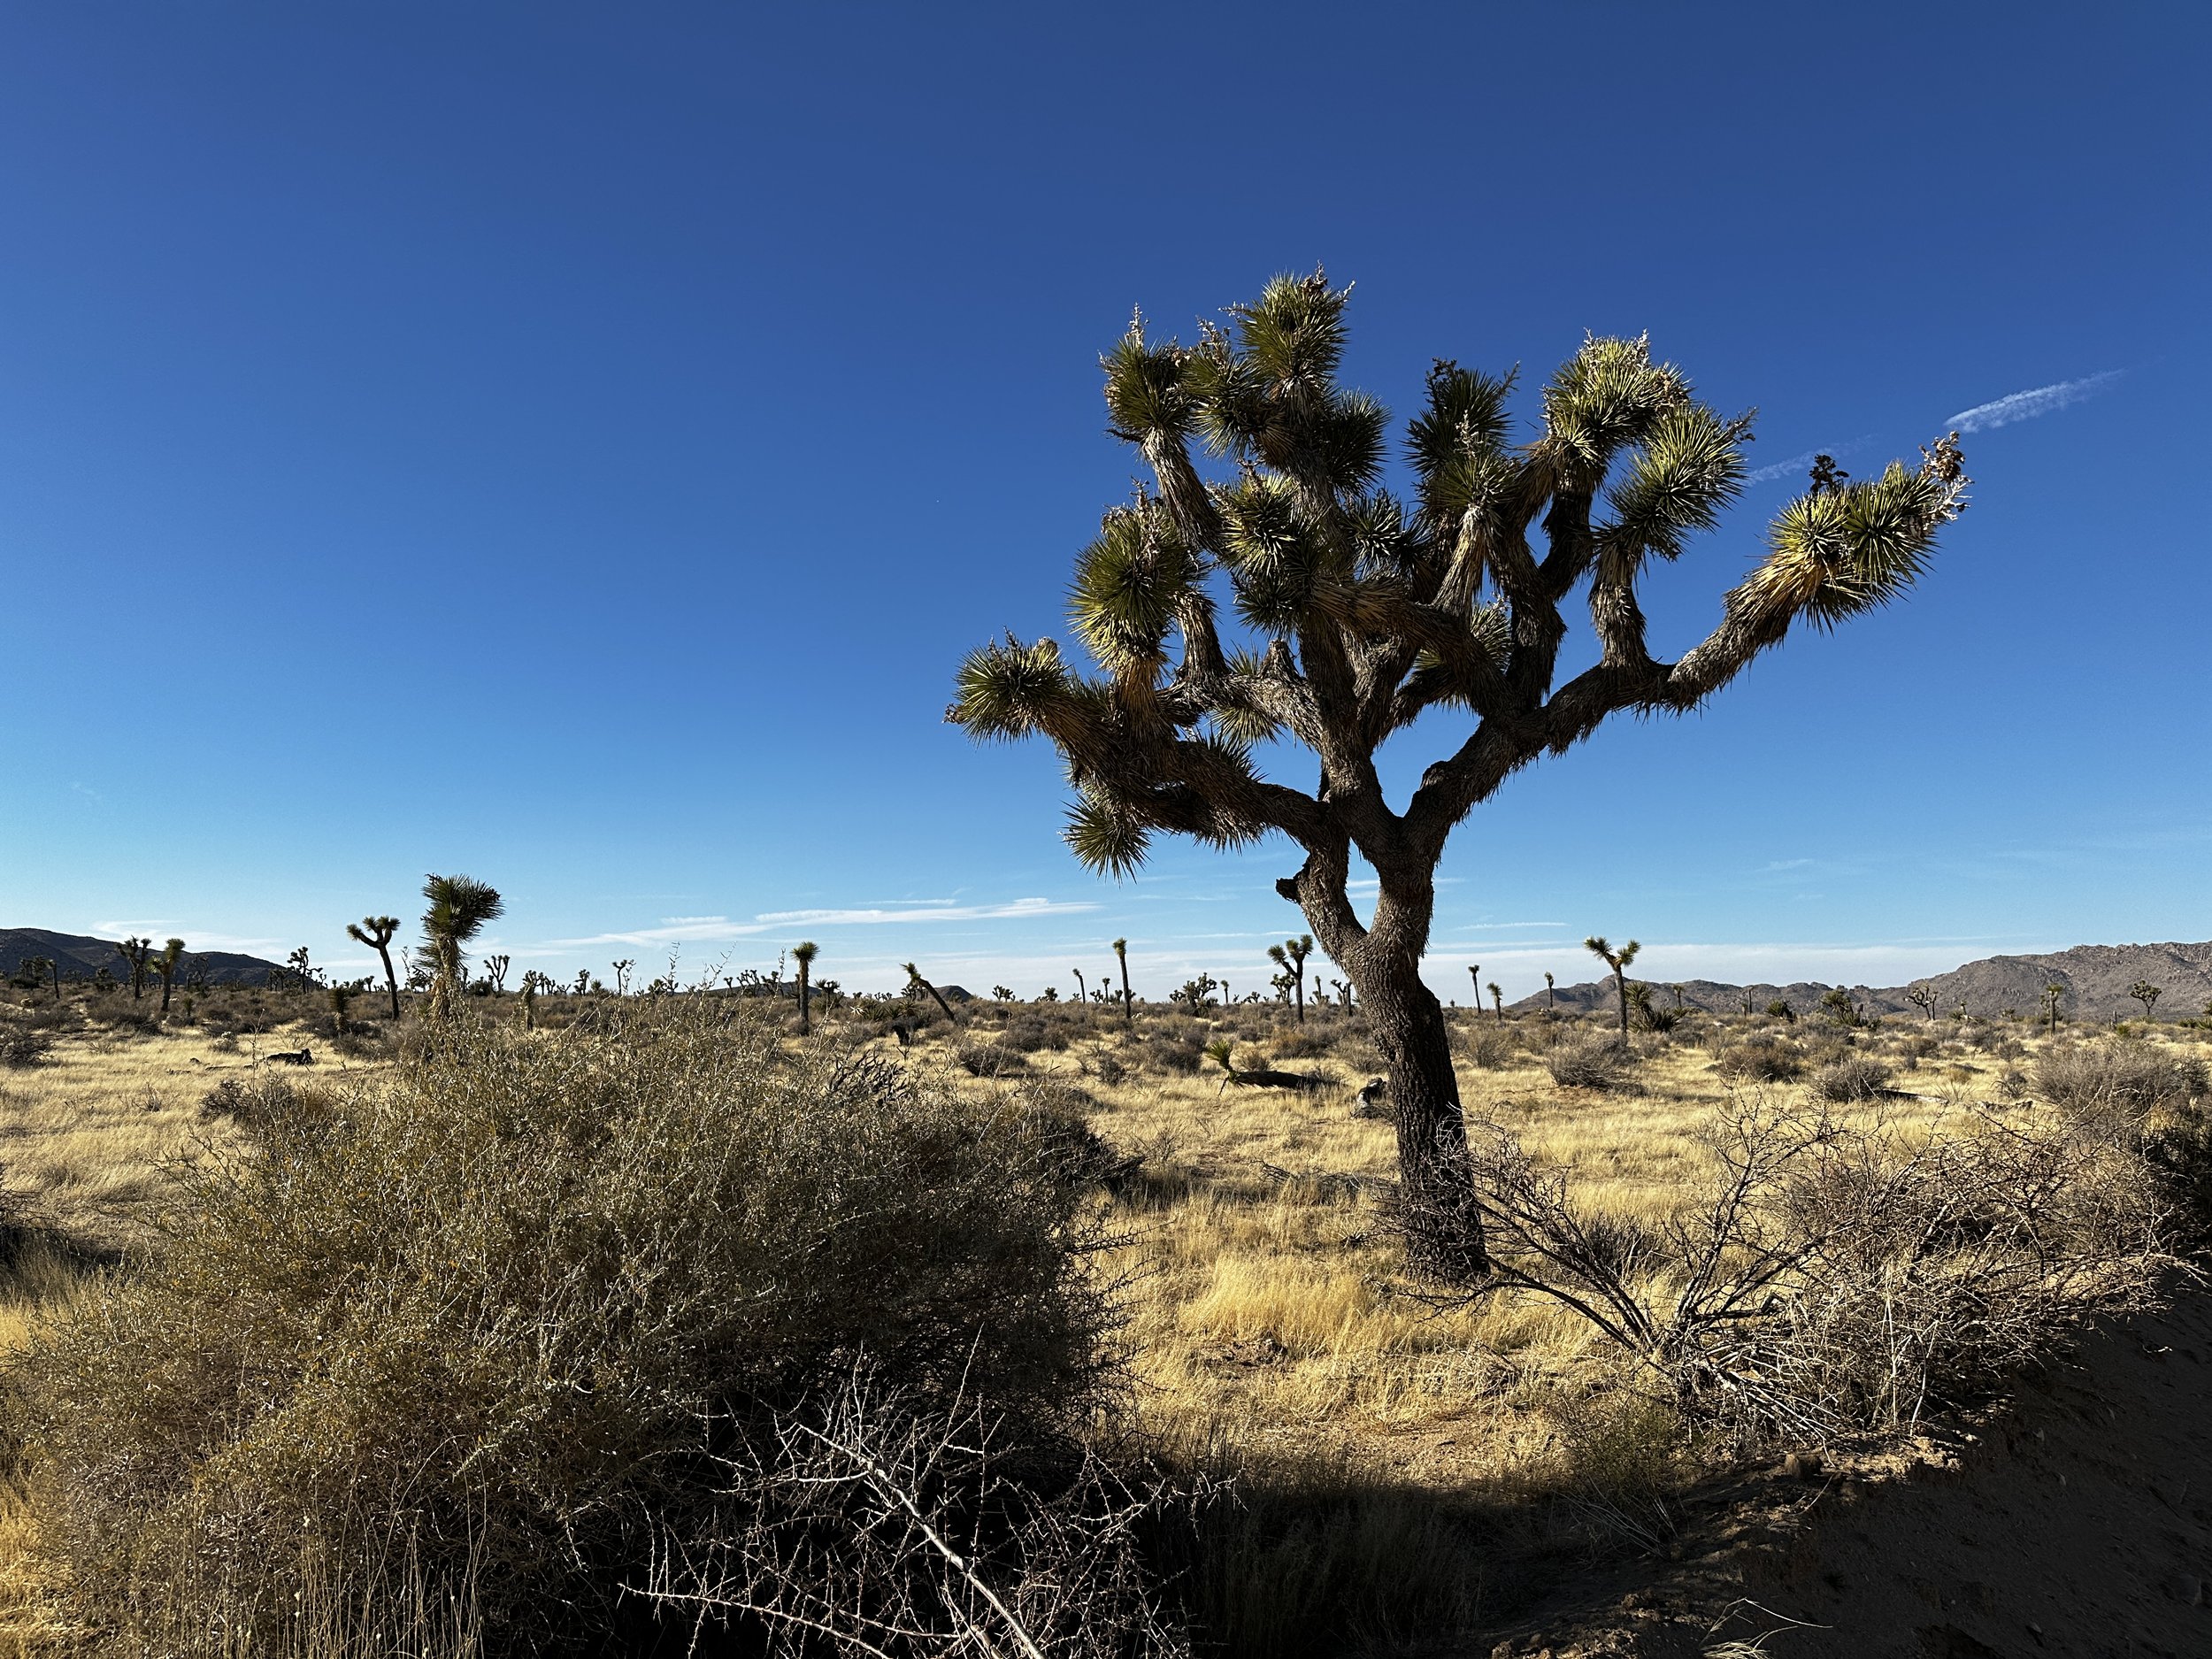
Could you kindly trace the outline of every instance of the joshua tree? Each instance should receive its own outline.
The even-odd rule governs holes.
[[[117,943],[116,949],[129,967],[131,989],[134,1001],[140,999],[152,952],[151,940],[143,937],[133,936]]]
[[[172,937],[166,940],[161,952],[152,959],[152,967],[159,976],[162,991],[159,1012],[165,1018],[169,1010],[173,983],[180,965],[186,952],[186,942],[180,938]]]
[[[1502,1025],[1505,1023],[1503,1018],[1502,989],[1496,982],[1491,982],[1487,987],[1495,1011],[1498,1023]]]
[[[504,910],[501,895],[489,886],[465,875],[427,875],[422,893],[429,903],[423,918],[424,951],[433,972],[426,1013],[435,1018],[455,1012],[463,983],[464,947]]]
[[[1071,972],[1078,981],[1078,1002],[1087,1002],[1090,1000],[1087,980],[1081,969],[1071,969]]]
[[[287,968],[291,975],[294,988],[303,990],[312,987],[318,972],[311,965],[309,947],[302,946],[294,949],[287,957]]]
[[[1126,952],[1127,943],[1125,938],[1116,938],[1111,944],[1118,962],[1121,984],[1121,997],[1125,1016],[1125,1025],[1133,1022],[1133,1002],[1128,974]]]
[[[2154,1004],[2162,994],[2162,988],[2146,980],[2139,980],[2131,988],[2128,995],[2142,1003],[2146,1010],[2146,1018],[2150,1019],[2154,1015]]]
[[[1593,936],[1585,940],[1586,949],[1604,961],[1615,979],[1618,1001],[1620,1031],[1624,1042],[1629,1032],[1629,995],[1624,970],[1632,964],[1640,949],[1639,941],[1632,939],[1616,952],[1603,936]]]
[[[1763,561],[1725,597],[1716,630],[1673,661],[1652,654],[1638,593],[1648,569],[1716,524],[1742,488],[1750,417],[1723,418],[1640,339],[1588,339],[1543,388],[1539,428],[1525,443],[1510,437],[1512,381],[1437,361],[1408,438],[1410,495],[1385,490],[1386,413],[1373,398],[1338,385],[1348,296],[1315,275],[1279,280],[1191,346],[1150,342],[1139,318],[1103,363],[1111,425],[1153,475],[1077,559],[1071,626],[1103,674],[1082,678],[1051,641],[1004,638],[967,657],[949,718],[980,739],[1046,735],[1062,753],[1077,795],[1065,836],[1079,859],[1102,872],[1128,873],[1164,831],[1230,848],[1284,835],[1303,860],[1278,887],[1358,987],[1388,1068],[1414,1268],[1458,1278],[1486,1271],[1447,1024],[1419,970],[1433,920],[1435,870],[1452,829],[1526,764],[1582,742],[1610,715],[1694,710],[1803,618],[1823,629],[1904,594],[1962,502],[1966,483],[1955,436],[1873,480],[1815,479],[1774,520]],[[1401,810],[1388,802],[1374,757],[1385,740],[1432,711],[1454,728]],[[1310,793],[1263,774],[1260,747],[1281,739],[1314,752],[1319,784]],[[1569,601],[1586,590],[1596,648],[1590,665],[1558,684]],[[1361,917],[1347,895],[1355,849],[1379,879],[1372,911]],[[1225,639],[1218,588],[1225,578],[1240,636]],[[1207,480],[1193,452],[1201,444],[1232,465]]]
[[[482,964],[486,977],[495,995],[503,995],[503,979],[511,965],[511,956],[503,954],[486,956]]]
[[[35,993],[51,977],[54,999],[58,1003],[60,999],[58,964],[52,959],[42,956],[30,956],[19,964],[15,983]]]
[[[616,994],[618,997],[626,997],[629,980],[636,965],[635,959],[624,959],[611,963],[611,969],[616,979]],[[777,978],[780,979],[780,964]]]
[[[1546,986],[1547,1012],[1550,1012],[1555,1008],[1555,976],[1551,972],[1546,971],[1543,975]]]
[[[1932,985],[1924,981],[1915,983],[1907,989],[1906,997],[1909,1003],[1921,1009],[1927,1020],[1932,1023],[1934,1018],[1934,1009],[1939,1000],[1939,995]]]
[[[1314,941],[1310,933],[1286,940],[1282,944],[1268,946],[1267,955],[1288,977],[1295,1004],[1297,1023],[1303,1024],[1305,1001],[1302,972],[1303,966],[1313,948]]]
[[[2042,995],[2046,1003],[2046,1014],[2048,1028],[2054,1034],[2056,1028],[2060,1006],[2068,988],[2062,984],[2054,982],[2047,984]],[[1960,1017],[1964,1017],[1964,1004],[1961,1004]]]
[[[534,1031],[536,1027],[535,1002],[541,983],[550,989],[550,982],[544,980],[535,970],[526,970],[519,985],[519,997],[522,1025],[526,1031]]]
[[[921,975],[916,964],[910,962],[902,965],[908,977],[908,989],[920,988],[934,1002],[949,1023],[957,1027],[959,1022],[952,1009],[933,983]],[[1041,1000],[1057,1000],[1056,994]]]
[[[398,980],[395,972],[389,948],[401,925],[397,918],[388,916],[373,916],[347,925],[346,931],[350,938],[374,949],[382,964],[388,992],[391,1017],[396,1023],[401,1017]]]
[[[1349,1011],[1354,1006],[1355,988],[1348,980],[1333,979],[1329,982],[1336,989],[1341,1007]]]
[[[352,982],[334,982],[327,987],[327,997],[333,1020],[334,1032],[340,1036],[345,1034],[348,1029],[348,1008],[359,987]]]
[[[810,967],[818,954],[818,945],[813,941],[803,941],[793,948],[792,955],[796,965],[796,985],[801,1033],[810,1033]]]

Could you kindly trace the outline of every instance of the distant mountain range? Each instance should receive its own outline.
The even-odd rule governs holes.
[[[129,972],[112,940],[66,934],[35,928],[0,929],[0,976],[12,975],[31,957],[44,957],[58,963],[63,979],[92,979],[104,967],[118,980],[126,979]],[[267,983],[272,972],[283,972],[280,965],[249,955],[230,952],[187,950],[178,972],[180,986],[195,980],[211,985],[260,985]]]
[[[2046,986],[2062,985],[2062,1018],[2102,1020],[2144,1014],[2129,992],[2140,981],[2159,987],[2162,994],[2154,1005],[2154,1017],[2169,1020],[2201,1016],[2212,1000],[2212,942],[2078,947],[2044,955],[1992,956],[1897,987],[1847,987],[1867,1013],[1922,1016],[1906,995],[1913,986],[1926,985],[1935,992],[1937,1014],[1955,1013],[1962,1004],[1972,1016],[1996,1016],[2008,1010],[2031,1016],[2041,1011]],[[1682,1004],[1712,1012],[1740,1012],[1747,998],[1755,1010],[1783,999],[1801,1013],[1813,1010],[1830,986],[1816,982],[1740,986],[1708,980],[1685,980],[1678,985]],[[1556,987],[1555,1004],[1562,1012],[1610,1008],[1615,993],[1610,979]],[[1677,985],[1636,973],[1629,976],[1653,985],[1660,1006],[1673,1006]],[[1541,991],[1512,1005],[1517,1010],[1542,1010],[1548,1002]]]

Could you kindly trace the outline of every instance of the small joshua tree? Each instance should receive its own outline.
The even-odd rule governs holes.
[[[1505,1023],[1502,1009],[1502,995],[1501,987],[1496,982],[1491,982],[1487,987],[1498,1023],[1502,1025]]]
[[[949,718],[979,738],[1047,737],[1060,751],[1077,794],[1066,835],[1079,859],[1102,873],[1131,872],[1162,832],[1226,849],[1283,836],[1302,860],[1278,886],[1358,988],[1390,1074],[1411,1266],[1463,1279],[1486,1271],[1447,1022],[1419,972],[1434,917],[1436,867],[1453,829],[1527,764],[1583,742],[1611,715],[1679,713],[1699,707],[1801,620],[1825,629],[1905,594],[1962,503],[1966,482],[1955,435],[1870,480],[1818,472],[1773,520],[1761,560],[1725,597],[1714,632],[1672,660],[1653,654],[1639,593],[1648,572],[1717,525],[1744,487],[1750,416],[1722,417],[1641,339],[1590,338],[1547,382],[1534,434],[1514,437],[1513,381],[1438,359],[1407,437],[1408,488],[1386,488],[1387,413],[1374,398],[1340,384],[1348,294],[1315,275],[1279,278],[1192,346],[1151,341],[1139,318],[1103,363],[1111,426],[1152,475],[1078,558],[1070,601],[1073,629],[1102,672],[1082,677],[1051,641],[992,642],[965,658]],[[1451,729],[1402,807],[1388,801],[1375,755],[1386,740],[1432,714]],[[1585,595],[1595,645],[1590,663],[1561,682],[1568,604]],[[1264,773],[1263,760],[1285,740],[1313,753],[1319,778],[1310,793]],[[1379,878],[1378,896],[1363,917],[1347,893],[1355,849]],[[1201,472],[1199,446],[1229,465]]]
[[[1479,964],[1472,964],[1468,967],[1473,989],[1474,1005],[1479,1014],[1482,1002],[1482,984]]]
[[[1553,972],[1546,971],[1543,975],[1546,987],[1546,1006],[1548,1014],[1555,1009],[1555,977]]]
[[[1585,941],[1586,948],[1605,963],[1615,979],[1617,997],[1620,1032],[1624,1042],[1628,1037],[1630,1001],[1625,973],[1626,968],[1632,964],[1640,949],[1640,942],[1632,939],[1616,951],[1603,936],[1591,936]]]
[[[142,996],[145,978],[153,951],[150,939],[133,936],[117,943],[116,949],[128,967],[130,986],[134,1002]]]
[[[504,995],[503,980],[511,964],[511,956],[503,954],[485,956],[482,965],[494,996]]]
[[[346,932],[350,938],[375,950],[382,964],[388,993],[391,1018],[396,1022],[401,1018],[398,979],[396,973],[389,948],[401,925],[396,918],[387,916],[373,916],[346,926]]]
[[[1127,942],[1125,938],[1117,938],[1111,942],[1118,967],[1121,985],[1121,1000],[1124,1010],[1125,1025],[1133,1023],[1133,1001],[1130,987],[1127,965]]]
[[[1286,940],[1282,944],[1268,946],[1267,956],[1288,976],[1294,1002],[1297,1023],[1303,1024],[1305,1003],[1303,966],[1313,948],[1312,935],[1307,934]]]
[[[2128,995],[2142,1003],[2145,1009],[2147,1020],[2154,1018],[2154,1004],[2162,994],[2162,988],[2146,980],[2139,980],[2131,988]]]
[[[2055,1034],[2061,1004],[2068,988],[2060,982],[2047,983],[2042,994],[2046,1005],[2046,1016],[2048,1030]],[[1964,1013],[1964,1003],[1961,1004],[1961,1018]]]
[[[907,989],[920,988],[933,1000],[949,1023],[957,1027],[959,1022],[951,1007],[934,985],[921,974],[916,963],[910,962],[902,965],[908,977]],[[1057,1001],[1056,993],[1041,1000]]]
[[[635,959],[624,959],[611,963],[611,970],[615,976],[616,985],[616,996],[626,998],[629,981],[636,965]],[[781,972],[780,964],[779,979]]]
[[[811,966],[818,953],[818,945],[812,941],[803,941],[793,948],[792,956],[796,966],[796,985],[800,1029],[803,1034],[810,1033],[810,1018]]]
[[[351,982],[333,982],[326,992],[334,1034],[344,1036],[349,1030],[349,1007],[359,987]]]
[[[541,976],[534,970],[527,970],[520,983],[521,1023],[526,1031],[534,1032],[536,1028],[536,999],[541,982],[550,988],[550,982],[543,980]]]
[[[152,967],[161,981],[161,998],[159,1012],[165,1018],[169,1010],[174,981],[186,950],[186,942],[180,938],[172,937],[166,940],[161,952],[152,959]]]
[[[429,902],[422,920],[424,933],[423,951],[432,973],[426,1014],[434,1018],[449,1017],[457,1011],[464,983],[465,946],[503,912],[503,902],[495,888],[465,875],[445,876],[427,875],[422,895]]]
[[[1907,1002],[1922,1010],[1927,1020],[1932,1023],[1934,1018],[1934,1010],[1939,999],[1937,990],[1926,981],[1914,983],[1906,992]]]
[[[1071,972],[1077,980],[1078,987],[1077,1002],[1081,1003],[1089,1002],[1089,992],[1085,975],[1079,968],[1071,968]]]

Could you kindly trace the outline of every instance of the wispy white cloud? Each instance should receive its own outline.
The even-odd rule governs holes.
[[[1746,475],[1748,481],[1755,483],[1770,481],[1788,475],[1807,472],[1820,451],[1809,450],[1786,460],[1750,470]]]
[[[1021,919],[1097,911],[1102,905],[1089,901],[1057,901],[1037,897],[995,903],[960,904],[933,901],[911,904],[811,909],[762,913],[747,921],[735,921],[722,916],[664,918],[657,926],[582,937],[546,941],[533,949],[553,950],[610,945],[661,946],[678,943],[733,941],[773,932],[812,928]]]
[[[2016,392],[1952,415],[1947,423],[1964,434],[1991,430],[2056,411],[2098,395],[2122,376],[2123,370],[2108,370],[2079,379]]]

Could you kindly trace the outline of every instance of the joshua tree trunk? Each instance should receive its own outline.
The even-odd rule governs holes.
[[[1118,938],[1113,941],[1113,948],[1118,963],[1121,983],[1121,999],[1124,1009],[1125,1025],[1133,1024],[1133,1007],[1126,964],[1126,940]]]
[[[1474,1283],[1488,1271],[1478,1216],[1473,1212],[1464,1125],[1446,1020],[1440,1002],[1419,976],[1417,955],[1378,952],[1356,966],[1348,963],[1388,1074],[1402,1179],[1402,1212],[1409,1267],[1418,1274],[1447,1282]]]
[[[1616,979],[1620,1032],[1624,1041],[1628,1036],[1630,1031],[1629,1016],[1629,1006],[1624,966],[1616,968],[1613,978]]]
[[[391,1017],[396,1024],[401,1018],[401,1005],[396,978],[388,944],[380,944],[376,948],[382,964],[387,980]]]

